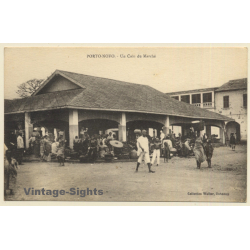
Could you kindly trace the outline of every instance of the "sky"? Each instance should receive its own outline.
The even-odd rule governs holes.
[[[247,49],[236,47],[219,47],[215,48],[207,47],[165,47],[161,48],[157,47],[101,47],[23,47],[11,47],[5,48],[4,57],[4,69],[5,99],[9,99],[18,98],[17,91],[17,86],[31,79],[45,79],[51,75],[56,69],[113,79],[129,82],[148,85],[164,93],[202,88],[218,87],[230,80],[247,77]],[[95,57],[92,55],[101,55],[103,58]],[[146,55],[153,57],[144,57]],[[110,58],[105,57],[107,54]]]

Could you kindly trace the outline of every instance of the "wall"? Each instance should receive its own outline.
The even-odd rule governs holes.
[[[142,120],[149,121],[154,121],[160,123],[164,126],[166,119],[166,115],[159,115],[143,113],[126,113],[126,120],[127,122],[134,121]]]
[[[67,90],[77,89],[80,88],[79,86],[73,83],[67,79],[61,76],[56,76],[38,93],[40,94],[44,94],[44,93],[60,91]]]
[[[119,123],[120,123],[120,118],[121,114],[120,112],[116,112],[100,111],[96,111],[82,110],[78,110],[78,120],[79,122],[84,120],[95,119],[105,119],[115,121]]]
[[[241,140],[246,141],[247,139],[247,108],[243,108],[243,94],[247,94],[247,90],[237,90],[235,91],[215,92],[215,112],[230,117],[230,118],[235,119],[236,122],[240,124],[240,128]],[[223,107],[223,96],[229,96],[229,108],[225,109]]]

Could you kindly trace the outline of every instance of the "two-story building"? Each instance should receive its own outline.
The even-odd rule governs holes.
[[[234,119],[235,120],[226,123],[225,131],[225,135],[228,140],[231,133],[235,133],[238,142],[243,142],[247,141],[247,78],[242,78],[244,79],[231,80],[220,87],[214,88],[208,88],[166,93],[173,98],[180,101],[199,107],[205,109],[218,113]],[[218,137],[220,137],[219,129],[213,126],[205,132],[209,135],[214,134],[218,134]]]

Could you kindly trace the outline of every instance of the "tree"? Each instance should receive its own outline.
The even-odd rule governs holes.
[[[33,79],[28,81],[24,83],[23,83],[18,86],[18,91],[16,93],[21,97],[27,97],[32,95],[41,85],[44,80],[42,79]]]

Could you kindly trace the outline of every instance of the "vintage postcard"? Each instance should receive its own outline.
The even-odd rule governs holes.
[[[4,201],[28,201],[133,202],[232,202],[243,203],[247,202],[247,97],[248,49],[244,47],[164,47],[158,46],[120,47],[62,47],[17,47],[5,46],[4,51],[4,170]]]

